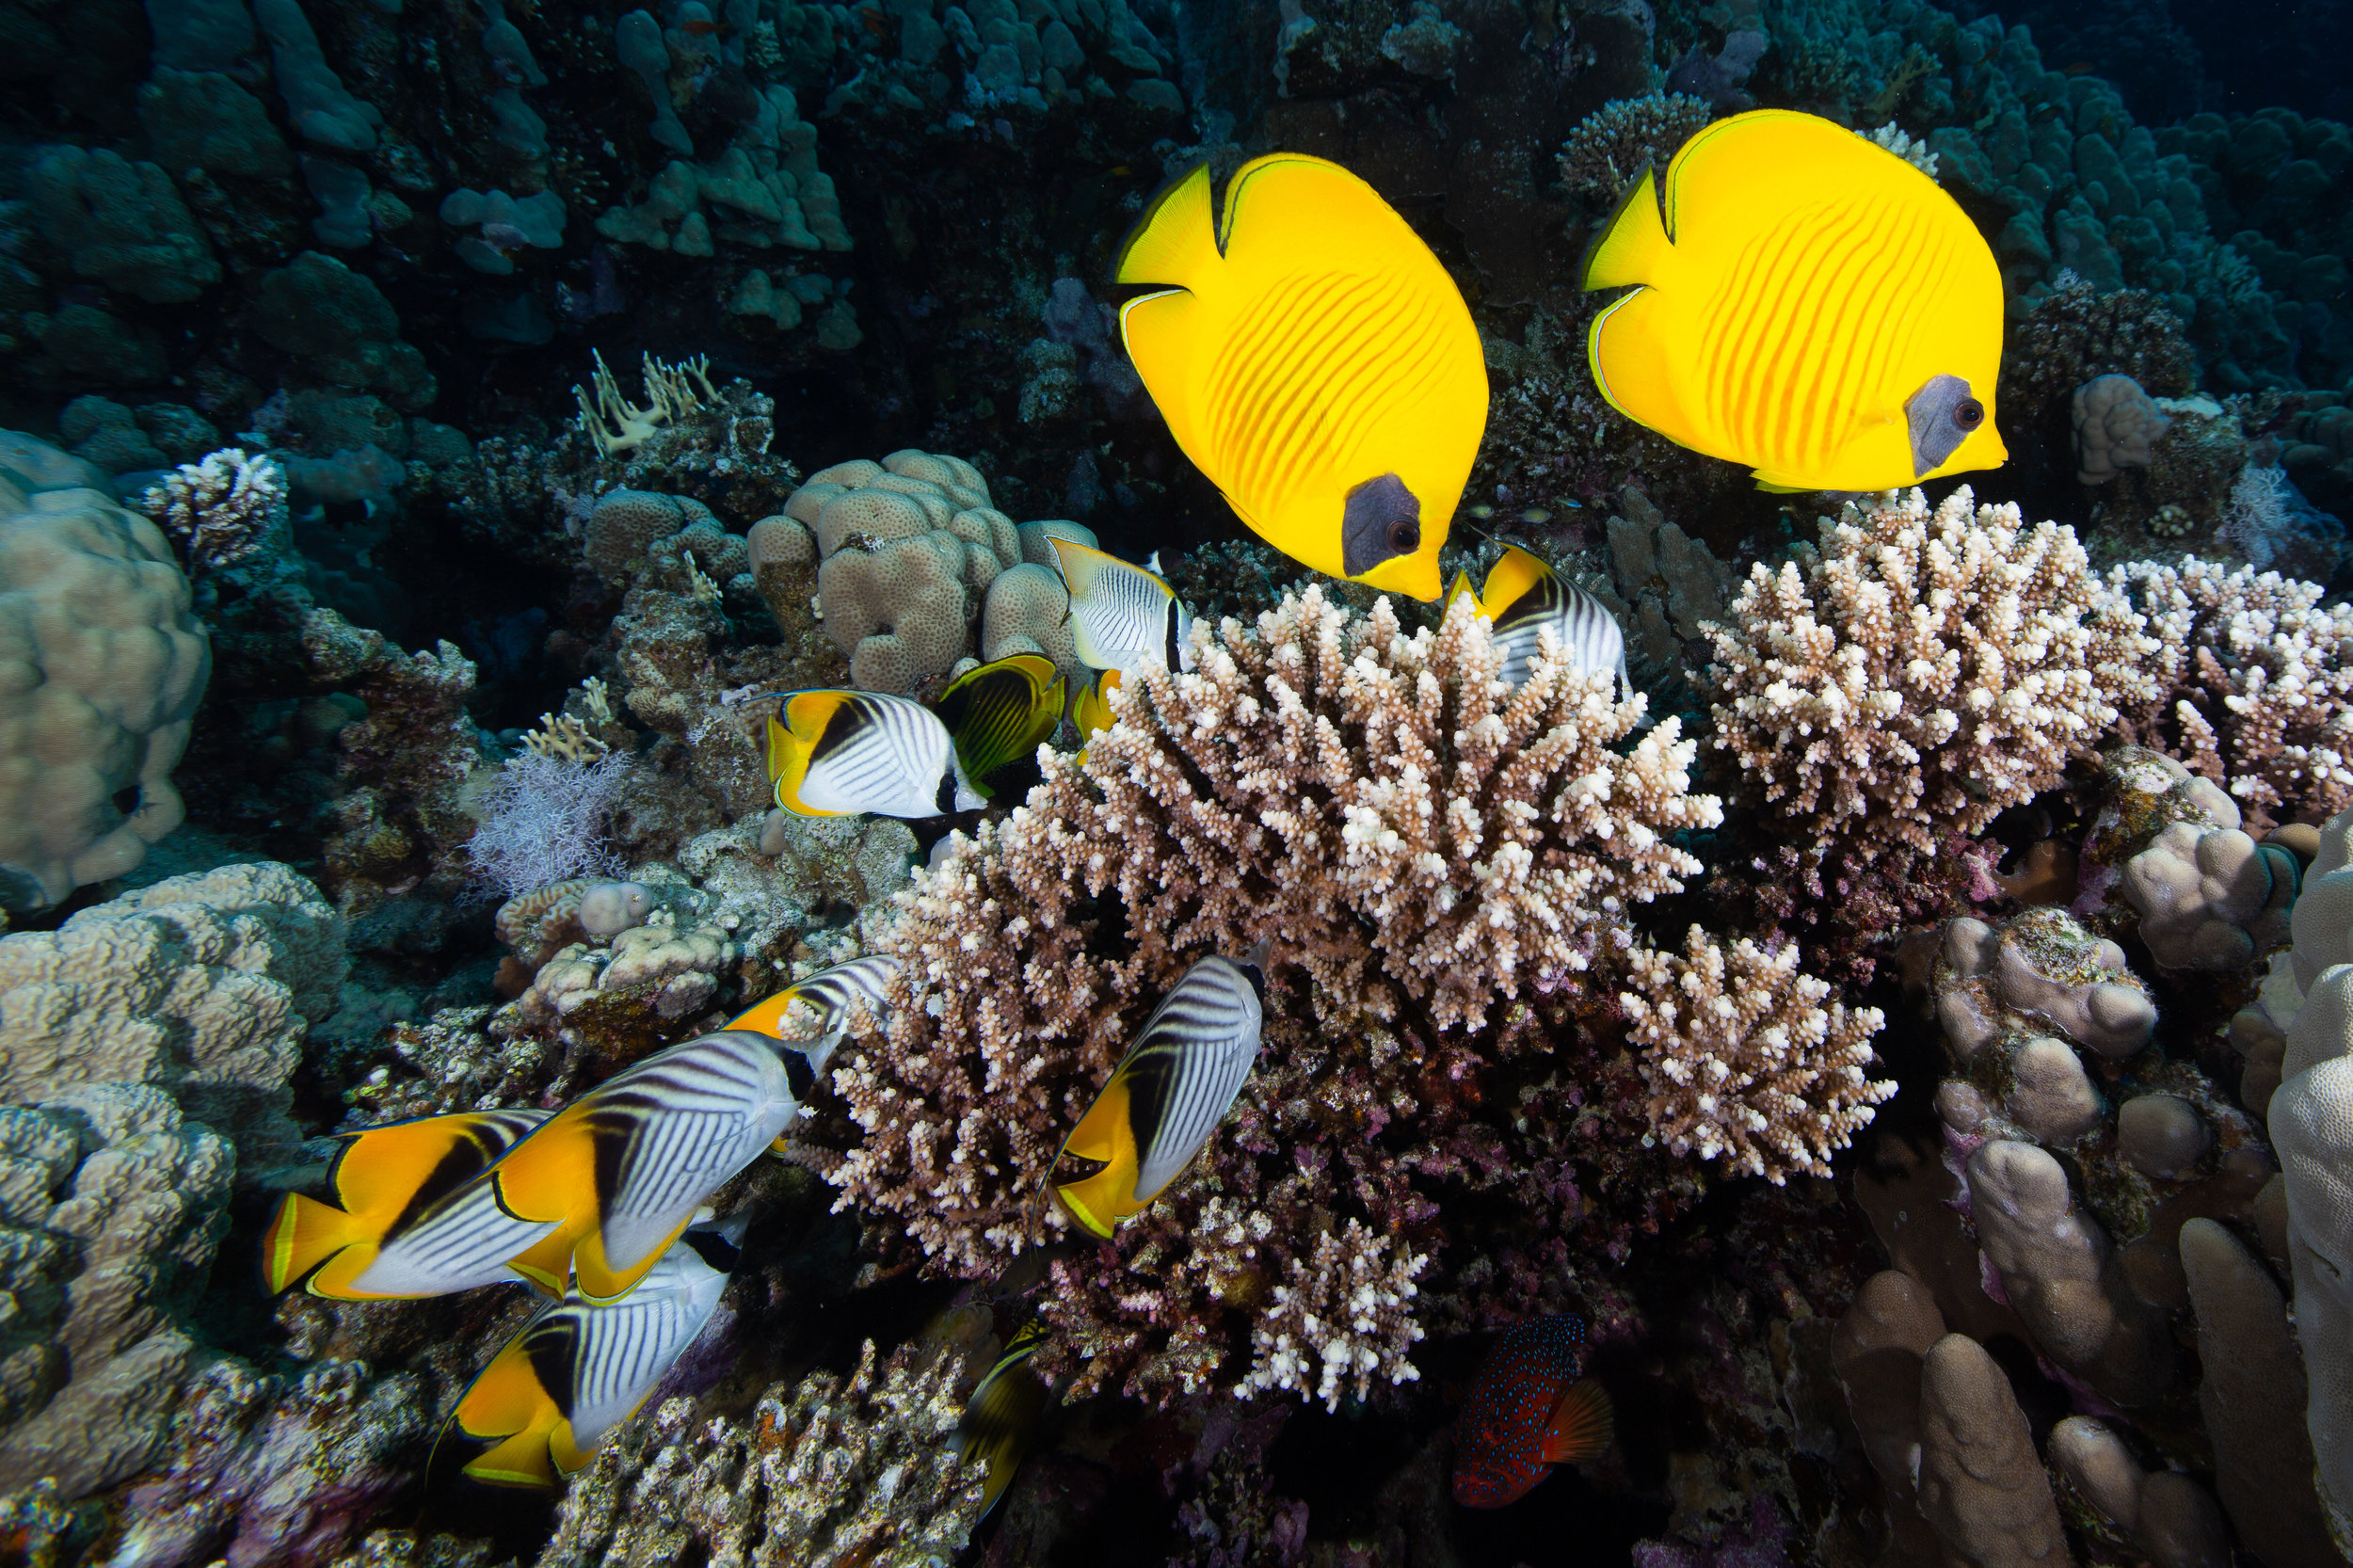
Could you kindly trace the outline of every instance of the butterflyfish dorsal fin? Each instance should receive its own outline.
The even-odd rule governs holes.
[[[1115,283],[1155,285],[1197,292],[1222,258],[1211,209],[1211,173],[1205,161],[1173,179],[1154,196],[1123,244],[1112,270]]]

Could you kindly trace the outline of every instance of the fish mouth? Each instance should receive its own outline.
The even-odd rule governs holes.
[[[1438,546],[1443,543],[1445,534],[1442,526],[1433,536],[1425,534],[1421,549],[1410,555],[1392,557],[1351,579],[1384,591],[1400,593],[1423,602],[1434,602],[1440,596],[1442,582],[1437,560]]]

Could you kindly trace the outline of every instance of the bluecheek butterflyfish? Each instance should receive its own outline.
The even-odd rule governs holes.
[[[1364,181],[1336,164],[1302,153],[1273,153],[1245,163],[1225,186],[1223,212],[1212,216],[1209,171],[1198,166],[1158,196],[1119,253],[1115,281],[1159,288],[1127,303],[1119,313],[1123,342],[1181,449],[1220,489],[1243,521],[1274,547],[1315,570],[1433,601],[1441,589],[1437,559],[1484,429],[1489,395],[1482,347],[1459,288],[1414,230]]]
[[[1748,465],[1764,489],[1875,491],[2003,463],[2007,456],[1993,419],[2005,321],[2000,269],[1982,233],[1931,177],[1872,141],[1814,115],[1760,109],[1705,126],[1673,155],[1661,188],[1646,169],[1590,250],[1580,278],[1584,289],[1635,288],[1601,312],[1588,332],[1588,360],[1599,389],[1618,411],[1689,449]]]
[[[1050,1185],[1067,1210],[1088,1232],[1108,1239],[1117,1224],[1142,1211],[1202,1149],[1238,1096],[1255,1063],[1260,1043],[1262,964],[1210,956],[1191,967],[1150,1016],[1105,1086],[1065,1140],[1056,1165],[1074,1160],[1100,1167],[1084,1174],[1055,1175]]]

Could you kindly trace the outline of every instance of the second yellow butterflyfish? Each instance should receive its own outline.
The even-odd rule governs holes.
[[[2004,327],[2001,273],[1987,242],[1969,217],[1929,175],[1873,142],[1817,116],[1761,109],[1706,125],[1675,152],[1660,187],[1646,170],[1587,255],[1580,283],[1588,290],[1637,286],[1600,313],[1588,333],[1589,362],[1602,392],[1618,411],[1692,450],[1748,465],[1765,489],[1875,491],[2003,463],[2007,455],[1993,420]]]
[[[1368,184],[1336,164],[1301,153],[1273,153],[1245,163],[1226,184],[1222,214],[1212,216],[1209,168],[1198,166],[1158,196],[1118,256],[1115,281],[1159,287],[1121,308],[1121,334],[1137,371],[1183,451],[1215,483],[1245,523],[1276,548],[1316,570],[1432,601],[1441,591],[1437,557],[1484,430],[1488,393],[1481,343],[1456,284],[1426,245]]]

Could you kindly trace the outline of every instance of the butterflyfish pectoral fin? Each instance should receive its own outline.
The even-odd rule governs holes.
[[[1546,1464],[1575,1464],[1597,1458],[1610,1447],[1614,1432],[1613,1406],[1605,1389],[1592,1379],[1583,1379],[1565,1391],[1550,1416],[1545,1432],[1542,1457]]]

